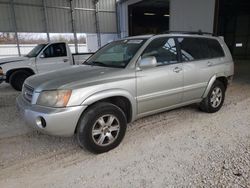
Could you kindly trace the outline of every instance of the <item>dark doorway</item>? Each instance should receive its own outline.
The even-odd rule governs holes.
[[[220,35],[224,36],[224,38],[232,53],[234,57],[234,58],[241,59],[250,59],[250,1],[248,0],[218,0],[219,9],[218,20],[218,29],[217,33]]]
[[[129,34],[130,36],[147,34],[157,34],[169,30],[169,0],[144,0],[144,1],[131,5],[130,4],[128,8],[129,22]]]

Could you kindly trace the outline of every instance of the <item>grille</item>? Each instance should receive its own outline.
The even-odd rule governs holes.
[[[30,103],[31,103],[33,95],[34,89],[31,87],[27,85],[24,85],[23,87],[22,94],[24,99]]]

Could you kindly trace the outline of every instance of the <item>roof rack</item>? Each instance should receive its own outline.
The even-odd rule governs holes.
[[[191,34],[204,35],[208,35],[217,36],[213,33],[206,32],[202,32],[202,30],[197,30],[199,31],[169,31],[163,32],[163,34],[170,33],[174,33],[187,34]]]

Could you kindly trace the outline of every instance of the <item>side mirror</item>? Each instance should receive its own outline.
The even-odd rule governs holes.
[[[43,52],[40,56],[40,58],[45,58],[45,56]]]
[[[155,57],[153,56],[148,56],[150,57],[143,58],[140,60],[139,61],[139,66],[141,69],[148,68],[152,68],[157,66],[157,61]]]

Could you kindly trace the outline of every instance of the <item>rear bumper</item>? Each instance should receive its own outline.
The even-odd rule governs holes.
[[[74,133],[79,119],[82,113],[87,107],[85,106],[80,106],[61,108],[52,108],[44,107],[36,105],[32,105],[25,101],[21,95],[17,98],[16,104],[19,111],[21,115],[24,119],[27,124],[32,127],[43,133],[51,135],[62,136],[72,136]],[[45,121],[47,126],[43,127],[37,123],[38,119],[42,117]]]

